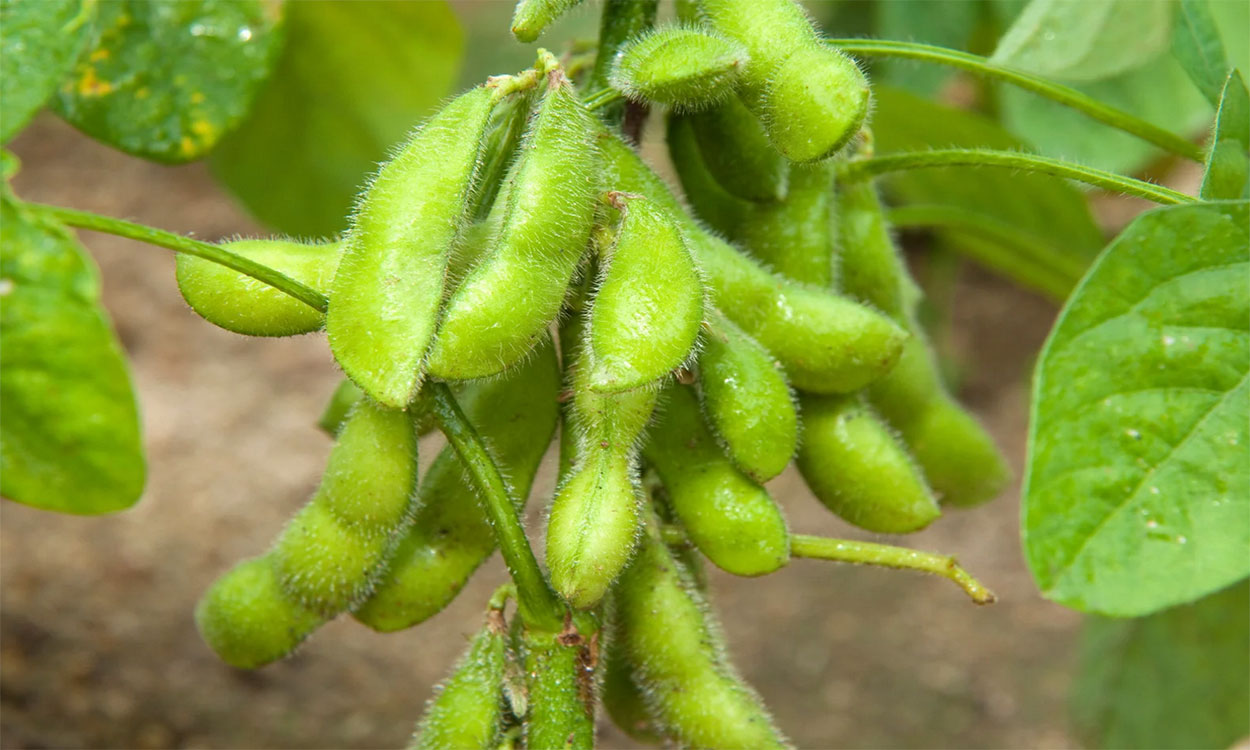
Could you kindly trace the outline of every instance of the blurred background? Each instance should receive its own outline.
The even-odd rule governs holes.
[[[331,442],[314,424],[340,377],[321,335],[275,340],[246,339],[209,326],[188,310],[174,284],[172,253],[113,237],[83,232],[83,241],[101,267],[106,305],[130,360],[143,418],[150,473],[144,498],[132,511],[96,519],[63,516],[0,503],[0,729],[4,747],[212,747],[369,748],[403,746],[426,700],[478,625],[487,596],[506,576],[494,557],[449,608],[417,629],[381,636],[344,617],[320,630],[294,657],[254,673],[226,667],[201,643],[191,618],[196,601],[212,580],[241,558],[260,553],[315,487]],[[901,544],[952,554],[999,595],[997,605],[976,608],[949,582],[916,574],[801,561],[763,580],[739,579],[711,570],[711,590],[737,666],[762,695],[796,745],[806,748],[1060,748],[1079,744],[1065,717],[1081,617],[1039,596],[1020,556],[1017,479],[1024,459],[1029,374],[1063,290],[1018,287],[967,235],[905,233],[914,269],[931,294],[928,312],[961,398],[982,417],[1011,460],[1018,476],[1011,490],[983,509],[956,511]],[[44,113],[10,145],[23,164],[13,186],[21,197],[123,217],[207,240],[280,231],[305,236],[334,234],[363,174],[434,104],[454,90],[530,65],[534,51],[507,36],[511,2],[413,3],[418,42],[397,35],[377,44],[382,27],[399,34],[385,2],[329,11],[323,3],[295,3],[287,23],[287,47],[249,119],[205,161],[173,168],[127,157]],[[1059,121],[1036,132],[1040,105],[934,68],[897,64],[873,68],[874,80],[884,84],[878,116],[880,141],[902,145],[977,128],[977,136],[1155,178],[1181,190],[1193,190],[1201,173],[1079,121],[1070,132],[1087,134],[1064,142]],[[985,52],[1020,3],[953,2],[811,3],[831,34],[919,39]],[[1021,210],[1053,237],[1080,236],[1063,251],[1086,259],[1144,204],[1089,195],[1094,215],[1060,225],[1054,202],[1086,199],[1067,185],[1021,178],[1020,208],[994,182],[964,198],[1020,220]],[[769,484],[797,531],[873,539],[830,516],[791,470]],[[1200,140],[1212,114],[1201,95],[1141,114]],[[909,96],[980,112],[975,121],[889,118]],[[598,9],[588,2],[542,41],[558,52],[566,40],[595,38]],[[297,54],[296,39],[339,39],[319,70]],[[953,192],[939,180],[886,186],[903,201]],[[553,481],[549,464],[531,496],[530,527],[535,530]],[[1090,83],[1131,102],[1139,82],[1125,78]],[[604,721],[602,747],[636,746]],[[1126,77],[1171,86],[1164,74],[1132,71]],[[354,54],[370,60],[366,68],[337,65]],[[424,462],[433,460],[440,438],[422,444]],[[966,185],[982,177],[966,172],[946,177]],[[303,75],[305,100],[290,95]],[[306,97],[317,97],[322,111],[307,111]]]

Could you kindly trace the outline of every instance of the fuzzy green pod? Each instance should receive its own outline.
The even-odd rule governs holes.
[[[803,417],[803,440],[798,452],[797,464],[807,484],[822,503],[847,522],[869,531],[896,534],[910,533],[924,528],[941,515],[938,505],[911,457],[898,439],[859,396],[805,396],[801,397]]]
[[[549,25],[566,12],[580,3],[582,0],[519,0],[515,7],[511,30],[517,40],[527,43],[535,41]]]
[[[195,611],[195,621],[202,638],[224,662],[236,667],[252,670],[287,656],[310,634],[326,621],[326,617],[304,607],[287,595],[281,585],[270,555],[242,561],[218,578],[200,600]]]
[[[645,695],[637,680],[636,672],[624,648],[623,640],[616,628],[610,626],[601,664],[602,680],[600,688],[600,701],[614,723],[631,737],[641,742],[654,745],[662,745],[664,737],[646,704]]]
[[[742,71],[744,100],[762,122],[774,147],[793,162],[809,162],[828,158],[844,147],[859,130],[869,112],[870,90],[866,79],[853,60],[823,42],[799,5],[791,0],[699,0],[699,15],[711,28],[743,44],[752,58]]]
[[[621,91],[631,100],[657,103],[681,110],[696,110],[715,104],[730,95],[737,84],[739,71],[747,59],[746,50],[740,45],[720,35],[694,27],[672,26],[652,30],[628,43],[617,55],[609,78],[611,85]]]
[[[507,212],[494,249],[465,279],[450,298],[427,364],[430,373],[443,379],[469,379],[493,375],[521,361],[542,338],[548,325],[557,315],[567,287],[587,244],[595,211],[598,159],[593,137],[593,118],[580,103],[562,70],[549,72],[545,92],[530,126],[509,187]]]
[[[331,437],[336,437],[351,410],[365,396],[359,387],[348,378],[343,378],[337,386],[318,421],[318,427]]]
[[[667,213],[645,198],[609,192],[609,199],[624,215],[604,264],[592,304],[589,331],[589,369],[585,379],[590,388],[602,392],[617,392],[655,383],[686,361],[694,348],[703,316],[703,285],[682,233]]]
[[[765,203],[784,199],[788,193],[791,164],[770,142],[762,124],[737,95],[728,98],[716,107],[689,115],[689,120],[698,153],[712,178],[731,195],[742,200]]]
[[[699,391],[704,413],[735,466],[757,482],[764,482],[780,474],[794,455],[798,441],[798,418],[792,394],[778,363],[764,348],[716,310],[709,319],[698,366]]]
[[[380,406],[364,399],[353,408],[332,449],[322,481],[311,501],[293,518],[278,539],[271,554],[284,591],[305,606],[329,617],[346,610],[366,598],[400,535],[406,530],[413,512],[417,477],[417,440],[411,414]]]
[[[176,279],[183,297],[196,313],[211,323],[232,332],[256,336],[289,336],[320,330],[325,324],[325,315],[288,295],[251,277],[216,263],[192,255],[178,254],[176,258]],[[342,242],[306,243],[277,239],[247,239],[224,243],[223,249],[270,267],[324,294],[328,292],[342,251]]]
[[[401,409],[415,396],[422,379],[421,364],[432,340],[443,295],[446,261],[458,235],[468,220],[483,140],[495,102],[495,91],[481,86],[458,97],[430,119],[376,176],[354,217],[342,258],[331,287],[327,326],[330,347],[342,369],[368,394],[381,403]]]
[[[613,184],[622,190],[643,194],[678,218],[713,298],[725,301],[722,311],[779,359],[795,387],[817,393],[842,393],[856,390],[887,373],[899,358],[907,333],[892,320],[863,305],[821,289],[804,285],[771,273],[692,221],[664,184],[621,139],[604,131],[599,140]]]
[[[955,402],[943,384],[938,365],[912,309],[919,294],[894,246],[875,185],[865,182],[842,186],[838,192],[839,232],[843,286],[847,293],[881,308],[907,328],[912,334],[895,369],[869,387],[869,397],[879,412],[899,432],[904,442],[910,447],[929,482],[944,504],[969,507],[989,500],[1001,492],[1011,478],[1007,463],[984,428]]]
[[[553,587],[575,607],[584,608],[596,605],[627,563],[635,544],[641,498],[637,478],[637,459],[639,438],[655,407],[657,391],[645,388],[616,394],[599,394],[587,387],[584,374],[588,368],[587,343],[565,354],[576,358],[572,381],[573,400],[569,413],[576,442],[574,463],[554,498],[548,520],[546,539],[546,559]],[[566,320],[567,339],[577,341],[577,330],[585,326],[579,315]]]
[[[732,195],[712,176],[705,163],[695,137],[692,117],[670,112],[666,119],[666,139],[670,158],[678,177],[686,200],[695,215],[707,225],[731,241],[736,235],[741,224],[748,219],[751,212],[752,203]]]
[[[501,610],[490,609],[484,625],[474,637],[450,676],[439,688],[430,702],[409,746],[411,750],[446,750],[450,748],[493,750],[500,736],[503,720],[503,689],[506,666],[508,636]]]
[[[782,512],[765,489],[738,470],[724,454],[706,425],[691,388],[674,384],[665,390],[666,397],[644,448],[644,457],[657,471],[667,491],[671,506],[692,540],[710,561],[730,573],[747,576],[763,575],[777,570],[790,560],[789,533]]]
[[[723,637],[702,595],[693,585],[686,571],[661,543],[653,523],[648,526],[637,554],[614,591],[617,641],[644,692],[649,712],[682,747],[758,750],[789,747],[756,694],[737,675],[727,658]]]
[[[389,632],[413,626],[441,611],[459,592],[471,575],[495,549],[495,538],[479,504],[477,494],[456,452],[448,445],[438,456],[422,478],[415,519],[393,553],[388,570],[379,578],[371,596],[352,613],[355,618],[375,630]],[[501,378],[467,384],[456,389],[457,400],[473,427],[484,437],[496,463],[502,467],[515,501],[523,505],[556,426],[560,375],[553,344],[547,338],[524,365],[516,367]]]
[[[525,722],[525,746],[534,750],[592,750],[594,743],[594,670],[597,665],[586,638],[570,623],[559,633],[528,629],[521,635],[528,694],[528,710]]]

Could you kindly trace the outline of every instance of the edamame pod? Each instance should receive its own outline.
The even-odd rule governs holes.
[[[773,145],[792,162],[808,162],[828,158],[844,146],[858,131],[868,113],[870,92],[866,77],[849,57],[823,42],[799,5],[791,0],[699,0],[699,15],[712,28],[744,45],[752,58],[742,71],[744,100],[763,124]]]
[[[601,665],[602,678],[599,694],[600,701],[614,723],[631,737],[641,742],[654,745],[661,745],[665,738],[647,706],[642,687],[638,684],[636,670],[626,651],[618,623],[618,616],[614,611],[616,606],[614,601],[605,630],[607,634]]]
[[[631,100],[657,103],[683,110],[699,109],[715,103],[730,95],[737,82],[739,69],[746,62],[747,54],[742,46],[719,35],[693,27],[674,26],[651,31],[637,38],[621,49],[614,62],[610,78],[611,85],[621,91]]]
[[[606,259],[591,309],[589,337],[589,369],[585,381],[592,390],[609,393],[633,389],[656,382],[683,363],[694,348],[703,314],[703,285],[679,228],[664,210],[645,198],[610,192],[609,199],[624,215]]]
[[[310,634],[326,621],[326,617],[303,606],[288,595],[281,586],[271,556],[266,555],[241,562],[218,578],[199,601],[195,611],[195,621],[202,638],[224,662],[239,668],[251,669],[263,666],[288,655]]]
[[[367,596],[396,542],[409,525],[414,508],[417,474],[417,441],[411,413],[385,408],[364,398],[352,409],[332,449],[322,481],[311,501],[299,511],[279,537],[271,554],[284,591],[305,606],[328,617],[345,611]]]
[[[516,5],[511,28],[512,33],[519,41],[527,43],[535,41],[547,27],[561,15],[581,2],[581,0],[519,0]]]
[[[548,520],[546,540],[546,558],[553,587],[575,607],[586,608],[597,603],[627,563],[634,546],[638,525],[638,508],[641,500],[637,477],[638,442],[654,408],[658,392],[643,388],[615,394],[598,394],[586,386],[584,374],[588,366],[587,343],[579,345],[573,375],[573,399],[570,415],[576,440],[576,459],[568,476],[555,495]],[[576,316],[564,324],[573,333],[583,324]]]
[[[686,200],[697,217],[713,229],[731,240],[736,237],[740,224],[749,219],[751,203],[731,195],[708,171],[695,138],[692,118],[686,115],[670,112],[666,119],[666,139],[670,157],[680,182]]]
[[[480,86],[456,98],[422,127],[392,161],[381,168],[352,220],[343,257],[332,283],[327,328],[330,347],[342,369],[372,398],[391,407],[402,408],[415,396],[422,379],[422,364],[432,339],[443,294],[446,261],[456,238],[468,220],[480,157],[480,148],[496,98],[495,90]]]
[[[491,609],[487,613],[486,623],[475,636],[448,679],[438,688],[435,697],[431,699],[409,747],[413,750],[481,749],[493,750],[500,734],[503,717],[503,691],[508,636],[501,610]]]
[[[597,155],[592,132],[593,119],[578,100],[562,70],[548,72],[545,92],[529,128],[508,195],[508,208],[494,250],[467,276],[449,300],[426,366],[431,374],[444,379],[469,379],[493,375],[519,362],[541,339],[549,323],[556,317],[567,287],[588,242],[594,214],[597,179]]]
[[[702,595],[692,586],[684,569],[663,546],[653,523],[648,523],[639,551],[614,591],[619,647],[634,669],[652,715],[662,724],[664,731],[686,747],[752,750],[787,747],[789,743],[778,731],[756,694],[737,676],[727,658],[723,638]]]
[[[344,378],[335,389],[318,422],[318,426],[326,433],[332,437],[336,437],[351,410],[364,396],[362,391],[350,379]]]
[[[274,337],[296,335],[320,330],[325,324],[325,314],[274,288],[240,272],[198,257],[179,253],[176,257],[176,279],[183,298],[197,314],[218,327],[245,335]],[[322,293],[328,292],[342,249],[342,242],[307,243],[278,239],[247,239],[223,243],[223,249],[270,267]]]
[[[709,318],[699,359],[698,374],[703,411],[736,467],[756,481],[763,482],[780,474],[794,455],[798,440],[798,419],[792,395],[779,365],[765,349],[716,310]]]
[[[644,456],[658,473],[667,491],[671,506],[692,540],[710,561],[730,573],[747,576],[757,576],[775,571],[789,562],[790,542],[786,522],[779,508],[765,489],[740,472],[723,453],[705,424],[694,395],[689,387],[673,384],[665,390],[666,400],[644,446]]]
[[[919,293],[896,251],[875,186],[868,181],[841,186],[838,195],[840,244],[842,259],[842,284],[849,294],[881,307],[912,333],[895,370],[869,387],[870,400],[910,447],[929,482],[944,504],[969,506],[985,502],[1000,493],[1011,477],[1005,460],[983,427],[955,402],[943,384],[936,360],[912,310]]]
[[[643,194],[678,217],[695,258],[712,293],[712,302],[728,300],[722,311],[781,361],[794,387],[818,393],[852,392],[887,373],[900,355],[907,333],[893,321],[862,305],[822,290],[778,277],[705,230],[688,216],[662,182],[621,139],[603,130],[599,141],[614,185],[621,190]]]
[[[804,396],[800,398],[803,416],[803,441],[798,450],[797,464],[807,484],[825,506],[851,524],[876,533],[904,534],[920,530],[940,516],[940,510],[918,469],[896,437],[859,396]]]
[[[438,613],[457,595],[470,576],[495,549],[495,539],[462,463],[452,447],[446,446],[422,478],[415,519],[392,556],[388,570],[380,577],[370,597],[352,613],[355,618],[373,629],[388,632],[410,627]],[[547,338],[527,362],[498,379],[472,383],[456,389],[457,400],[473,427],[484,437],[496,463],[502,468],[515,502],[522,507],[553,433],[557,422],[560,375],[553,344]]]
[[[727,98],[716,107],[689,115],[694,140],[701,158],[712,178],[731,195],[743,200],[765,203],[785,199],[789,188],[790,163],[769,141],[763,126],[738,95]]]
[[[528,690],[528,711],[525,723],[525,747],[534,750],[591,750],[594,745],[594,671],[597,665],[588,642],[570,622],[563,631],[556,633],[527,629],[523,636],[524,659]]]

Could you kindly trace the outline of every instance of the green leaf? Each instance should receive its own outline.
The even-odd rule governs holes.
[[[1083,194],[1063,181],[1038,175],[1016,174],[1000,170],[971,170],[964,167],[899,172],[884,178],[884,186],[896,203],[949,207],[953,216],[968,215],[985,217],[981,224],[1010,227],[1025,243],[1006,241],[1002,232],[996,237],[981,232],[944,228],[938,234],[953,248],[1023,284],[1061,295],[1073,285],[1104,243],[1102,235],[1091,216]],[[877,153],[946,147],[978,147],[1025,150],[1023,143],[983,116],[946,107],[895,89],[876,87],[873,132]],[[1058,288],[1048,280],[1044,282],[1029,269],[1041,266],[1053,280],[1056,272],[1062,273]]]
[[[1224,82],[1228,73],[1229,65],[1216,21],[1211,12],[1209,0],[1180,0],[1177,4],[1172,43],[1172,52],[1196,86],[1213,106],[1218,106]]]
[[[215,175],[263,222],[273,229],[295,235],[325,237],[343,231],[356,194],[389,151],[440,101],[454,81],[463,48],[463,34],[447,2],[295,2],[286,4],[286,44],[272,76],[261,93],[247,121],[221,144],[211,162]]]
[[[1108,748],[1186,749],[1231,747],[1250,732],[1250,585],[1243,583],[1209,596],[1191,605],[1180,606],[1145,618],[1125,620],[1089,618],[1081,644],[1081,667],[1072,695],[1072,721],[1089,746]]]
[[[1250,35],[1245,32],[1250,26],[1250,3],[1236,0],[1216,0],[1209,6],[1221,37],[1230,65],[1234,68],[1240,70],[1244,78],[1250,71]]]
[[[3,404],[3,419],[0,423],[0,493],[12,500],[48,510],[81,514],[96,514],[125,509],[137,501],[143,489],[145,469],[136,404],[120,346],[99,303],[99,282],[92,262],[65,227],[35,215],[7,195],[0,198],[0,400]]]
[[[1173,11],[1170,0],[1101,0],[1082,2],[1067,0],[1032,0],[1004,33],[992,57],[992,61],[1045,76],[1072,81],[1096,81],[1135,69],[1165,51],[1170,43]]]
[[[81,0],[0,0],[0,143],[6,143],[38,112],[70,70],[82,49],[88,36],[95,11],[95,3]]]
[[[875,34],[883,38],[927,43],[957,49],[966,49],[970,37],[980,18],[980,3],[976,0],[947,0],[941,3],[930,0],[891,0],[873,4]],[[874,80],[925,96],[936,94],[953,73],[950,69],[940,66],[903,60],[883,59],[876,63]]]
[[[1250,110],[1250,95],[1240,73],[1235,71],[1229,75],[1220,98],[1220,104],[1200,196],[1205,199],[1232,199],[1250,197]]]
[[[1044,155],[1066,159],[1109,171],[1124,173],[1136,173],[1163,153],[1159,149],[1136,137],[1096,122],[1076,111],[1017,88],[1003,85],[999,87],[1000,115],[1005,126]],[[1079,90],[1098,100],[1142,118],[1165,129],[1187,136],[1205,131],[1214,111],[1172,55],[1160,55],[1140,68],[1101,81],[1073,85]]]
[[[160,162],[177,163],[197,159],[209,151],[228,130],[239,124],[268,71],[277,40],[272,23],[259,0],[112,0],[101,4],[89,47],[53,100],[53,106],[66,120],[87,134],[123,151]]]
[[[1250,204],[1244,201],[1167,207],[1140,215],[1104,252],[1068,302],[1045,345],[1035,374],[1029,450],[1022,511],[1023,538],[1028,562],[1043,595],[1080,610],[1119,616],[1137,616],[1200,597],[1250,575],[1250,438],[1247,421],[1250,406]]]

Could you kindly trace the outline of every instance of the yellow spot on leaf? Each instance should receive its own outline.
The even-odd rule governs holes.
[[[200,137],[201,141],[207,143],[211,142],[215,133],[215,128],[211,123],[202,119],[192,121],[190,128],[191,132]]]
[[[196,152],[196,146],[192,139],[188,136],[183,136],[180,141],[180,149],[183,154],[189,156]]]
[[[106,60],[110,57],[110,50],[106,48],[99,48],[92,52],[89,58],[90,61],[95,62]]]
[[[190,97],[191,103],[195,104],[199,104],[205,102],[205,97],[203,93],[198,91],[192,93]]]
[[[96,72],[95,68],[89,66],[84,68],[78,82],[78,94],[85,97],[105,96],[113,91],[113,86],[110,82],[99,79]]]
[[[145,99],[149,97],[151,93],[150,89],[146,86],[140,88],[136,90],[134,95],[136,99]]]

